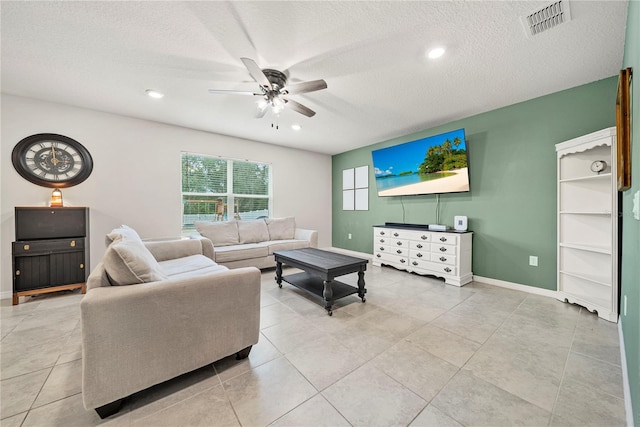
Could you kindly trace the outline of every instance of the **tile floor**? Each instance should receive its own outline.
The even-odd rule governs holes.
[[[15,306],[3,299],[1,309],[1,412],[1,426],[89,426],[101,424],[112,426],[356,426],[483,426],[516,425],[549,426],[572,425],[625,426],[625,413],[617,325],[602,320],[583,309],[552,299],[474,282],[459,289],[436,280],[394,270],[368,266],[366,304],[353,295],[338,301],[332,317],[327,316],[318,300],[289,285],[277,288],[272,270],[262,273],[261,335],[249,358],[241,362],[229,357],[195,371],[131,396],[119,413],[105,420],[82,407],[79,302],[82,297],[77,291],[37,297]],[[344,276],[344,281],[355,285],[356,275]]]

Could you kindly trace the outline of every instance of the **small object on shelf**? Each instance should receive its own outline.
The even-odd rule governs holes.
[[[607,163],[603,160],[597,160],[592,162],[591,167],[591,171],[599,174],[601,172],[606,169]]]
[[[51,196],[50,207],[63,207],[63,202],[62,193],[60,189],[56,188],[57,189],[54,189]]]

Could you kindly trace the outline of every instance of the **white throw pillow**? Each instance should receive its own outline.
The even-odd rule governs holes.
[[[268,229],[270,237],[270,240],[287,240],[294,239],[295,229],[295,221],[294,217],[286,217],[284,218],[271,218],[265,219]]]
[[[131,240],[141,241],[141,239],[137,232],[132,228],[128,226],[123,224],[121,227],[113,229],[110,233],[106,235],[105,242],[108,247],[112,242],[117,240],[125,238]]]
[[[106,272],[110,280],[113,285],[128,285],[159,281],[168,279],[168,277],[162,270],[159,264],[150,252],[141,241],[133,239],[123,238],[119,238],[108,247],[103,258],[103,264]]]
[[[235,221],[214,222],[208,221],[196,221],[195,224],[196,230],[203,236],[211,240],[214,246],[226,246],[239,244],[238,226]]]

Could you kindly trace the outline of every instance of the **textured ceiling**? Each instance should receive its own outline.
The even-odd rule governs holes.
[[[334,154],[414,132],[490,110],[616,75],[622,66],[627,6],[627,1],[571,1],[571,21],[529,38],[519,18],[550,2],[528,1],[431,1],[411,2],[385,1],[189,2],[165,1],[82,2],[1,2],[1,80],[3,93],[24,96],[323,153]],[[329,89],[290,97],[318,112],[311,119],[287,109],[276,119],[269,113],[262,119],[254,118],[256,97],[208,93],[208,88],[259,91],[240,59],[252,58],[263,68],[275,68],[288,73],[290,83],[325,78]],[[443,45],[448,51],[436,61],[425,58],[426,50]],[[148,87],[166,93],[162,100],[153,100],[144,94]],[[290,128],[295,122],[303,127],[299,132]],[[280,129],[270,126],[275,120]]]

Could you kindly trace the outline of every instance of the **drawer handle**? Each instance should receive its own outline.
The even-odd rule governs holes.
[[[447,250],[447,248],[445,247],[441,247],[438,249],[442,252],[446,252]]]
[[[398,241],[396,244],[399,246],[402,246],[402,242]]]
[[[417,248],[421,249],[422,247],[423,249],[423,245],[419,244],[418,243]]]
[[[397,232],[393,234],[395,237],[398,237],[399,235]]]
[[[72,247],[75,247],[76,246],[76,242],[77,241],[73,240],[70,242],[70,246]]]
[[[386,241],[384,239],[380,239],[379,241],[380,243],[384,243]]]
[[[447,238],[445,237],[441,237],[439,240],[443,242],[446,242],[447,240]]]
[[[405,263],[406,262],[403,258],[402,260],[401,258],[400,263]]]
[[[428,238],[428,236],[424,235],[422,235],[421,238],[423,240],[427,240]]]
[[[379,249],[380,251],[384,251],[385,250],[384,247],[380,247]]]
[[[453,271],[448,267],[447,266],[444,270],[444,271],[449,272]]]
[[[381,235],[385,235],[385,232],[384,231],[380,231],[379,234]]]
[[[399,249],[396,251],[398,254],[402,254],[403,251]]]
[[[82,262],[80,265],[80,269],[84,269],[84,265]]]
[[[419,252],[416,256],[419,258],[421,258],[423,255],[420,253]]]
[[[414,261],[411,263],[415,266],[416,266],[419,264],[415,261]]]
[[[21,272],[20,270],[16,270],[15,275],[18,276],[22,273]]]
[[[447,258],[443,257],[438,258],[441,259],[439,260],[443,262],[447,261]]]
[[[30,245],[26,244],[23,246],[24,251],[25,250],[26,251],[30,250]]]
[[[381,255],[380,254],[376,254],[377,257],[380,258],[381,258]]]

